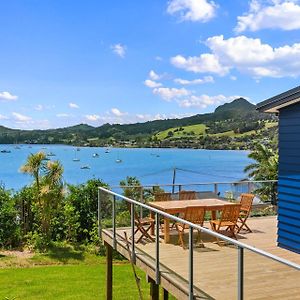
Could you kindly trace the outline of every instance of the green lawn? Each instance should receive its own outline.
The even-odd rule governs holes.
[[[73,246],[62,244],[58,244],[48,250],[47,253],[24,256],[17,252],[7,253],[2,251],[0,254],[0,300],[46,299],[105,299],[105,280],[106,264],[105,257],[90,253],[83,248],[74,248]],[[131,265],[125,260],[123,261],[115,261],[113,269],[113,287],[114,299],[138,299],[138,292],[132,270]],[[137,271],[141,280],[142,289],[146,299],[149,299],[149,285],[146,281],[146,275],[140,270]]]
[[[100,264],[91,266],[85,265],[44,266],[40,267],[20,268],[0,269],[0,299],[41,299],[45,300],[49,299],[105,299],[105,264]],[[113,289],[114,295],[114,299],[138,299],[138,294],[130,264],[114,265],[114,284]],[[139,273],[142,280],[142,285],[145,296],[149,293],[148,285],[145,281],[145,276],[140,270]]]

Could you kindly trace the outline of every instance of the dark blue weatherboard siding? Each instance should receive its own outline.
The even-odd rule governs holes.
[[[278,243],[281,247],[300,253],[300,103],[289,106],[280,110],[279,119],[279,171],[278,194]]]

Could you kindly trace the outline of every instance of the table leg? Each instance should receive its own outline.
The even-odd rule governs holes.
[[[164,218],[164,239],[165,243],[169,243],[170,239],[170,220],[168,218]]]
[[[216,220],[216,211],[214,210],[211,211],[211,216],[212,220]]]

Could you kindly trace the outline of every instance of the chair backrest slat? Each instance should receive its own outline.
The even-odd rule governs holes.
[[[172,200],[171,195],[173,194],[169,193],[155,193],[154,195],[155,201],[168,201]]]
[[[241,205],[239,204],[228,204],[224,205],[221,215],[221,222],[229,222],[236,223],[238,219],[240,211]]]
[[[191,222],[192,223],[202,226],[204,221],[205,215],[205,211],[206,213],[205,207],[197,207],[189,206],[185,209],[184,218],[184,219]]]
[[[196,199],[196,192],[194,191],[180,191],[179,194],[179,200],[192,200]]]
[[[256,196],[252,194],[248,194],[244,193],[245,194],[241,194],[241,198],[240,202],[241,206],[241,211],[247,211],[247,212],[251,210],[252,205],[254,197]]]

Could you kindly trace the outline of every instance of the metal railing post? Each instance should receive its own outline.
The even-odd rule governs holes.
[[[132,260],[134,264],[136,261],[135,244],[135,207],[133,203],[131,203],[131,230],[132,246],[131,252],[132,254]]]
[[[112,214],[113,216],[112,215],[113,229],[113,248],[116,249],[116,197],[117,196],[113,195],[113,201],[112,210]]]
[[[216,182],[214,185],[214,193],[217,194],[218,194],[218,185]]]
[[[98,210],[98,235],[99,239],[101,238],[102,230],[102,221],[101,206],[101,200],[100,191],[98,188],[98,208],[97,206]]]
[[[250,193],[251,191],[251,183],[249,181],[247,184],[248,191],[246,192]]]
[[[156,284],[160,284],[160,262],[159,251],[160,253],[159,244],[159,231],[160,221],[160,217],[158,213],[156,213],[155,216],[155,234],[156,252]]]
[[[242,247],[238,247],[238,300],[243,300],[244,298],[244,250]]]
[[[141,185],[140,196],[140,202],[143,203],[144,203],[143,194],[143,190],[144,190],[142,186]],[[144,207],[140,206],[140,217],[143,218],[143,208]]]
[[[182,185],[178,185],[178,187],[179,193],[182,189]]]
[[[194,299],[193,286],[193,274],[194,276],[193,271],[193,228],[191,225],[189,228],[189,300],[193,300]]]

